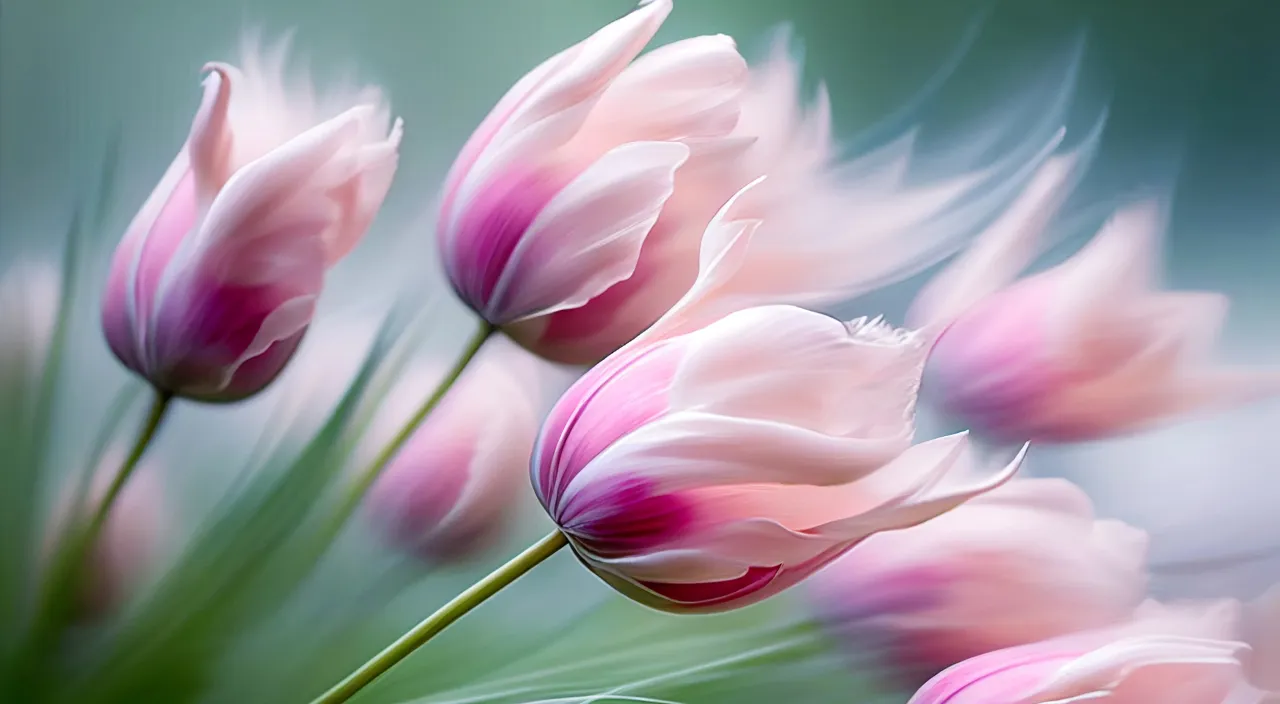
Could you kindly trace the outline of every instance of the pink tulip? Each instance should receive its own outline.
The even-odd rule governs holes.
[[[369,515],[392,543],[432,561],[460,559],[489,546],[506,528],[522,488],[526,488],[527,470],[542,408],[539,387],[545,364],[503,337],[491,338],[485,350],[422,425],[418,427],[377,480],[368,498]],[[380,438],[379,447],[395,433],[435,387],[439,374],[412,375],[394,390],[375,419],[369,439]]]
[[[401,129],[398,119],[387,135],[388,115],[374,90],[346,102],[355,106],[338,113],[313,103],[309,88],[285,89],[283,46],[265,59],[249,50],[241,68],[219,63],[207,64],[203,98],[185,145],[129,227],[116,251],[103,304],[102,322],[110,348],[124,364],[162,390],[200,400],[227,401],[250,397],[273,380],[292,356],[311,319],[326,270],[350,251],[368,228],[388,191],[396,166]]]
[[[1160,291],[1156,286],[1156,247],[1161,224],[1160,206],[1145,201],[1121,210],[1086,247],[1065,263],[982,297],[953,317],[933,351],[935,389],[941,406],[977,431],[1005,440],[1081,441],[1132,432],[1187,413],[1236,404],[1280,391],[1280,374],[1222,368],[1208,360],[1226,312],[1227,297],[1216,293]],[[994,257],[985,264],[994,277],[1016,275],[1018,256]],[[920,320],[938,324],[944,319],[929,314],[927,307]],[[1013,237],[1005,252],[1021,248],[1023,244]],[[980,267],[970,272],[969,282],[980,282]],[[934,301],[945,298],[945,290],[933,290]],[[972,292],[959,285],[962,298]]]
[[[697,272],[700,237],[716,212],[733,194],[764,175],[771,177],[751,197],[750,217],[763,220],[753,252],[741,272],[741,286],[758,303],[816,303],[836,301],[906,275],[956,249],[967,219],[936,218],[980,185],[990,185],[999,169],[906,186],[914,133],[850,164],[837,165],[825,89],[811,106],[801,105],[799,65],[784,44],[761,66],[749,68],[728,36],[701,36],[669,44],[639,56],[672,9],[672,0],[652,0],[537,67],[509,90],[462,148],[444,185],[437,232],[443,265],[458,295],[478,313],[535,353],[556,361],[579,364],[598,361],[652,324],[690,288]]]
[[[989,651],[1038,641],[1082,630],[1101,628],[1127,620],[1145,595],[1145,532],[1116,521],[1095,519],[1089,498],[1078,488],[1062,479],[1027,479],[1010,482],[918,527],[875,535],[811,579],[811,592],[817,611],[838,635],[886,639],[892,656],[911,672],[929,673]]]
[[[1231,629],[1215,623],[1210,615],[1195,620],[1184,614],[1162,614],[1138,620],[1126,626],[987,653],[954,666],[936,676],[917,692],[908,704],[1066,704],[1070,702],[1104,702],[1116,704],[1257,704],[1274,701],[1245,682],[1243,671],[1247,645],[1229,639]]]
[[[748,605],[793,585],[876,532],[919,524],[1005,482],[1020,464],[1021,455],[994,477],[945,486],[939,483],[962,467],[966,442],[964,433],[912,446],[915,394],[928,343],[927,336],[862,319],[847,323],[788,305],[739,311],[694,332],[627,347],[581,377],[552,409],[540,436],[532,468],[535,493],[581,560],[611,586],[642,603],[667,611],[716,611]]]
[[[88,619],[100,618],[116,610],[132,596],[139,582],[157,558],[166,524],[165,503],[155,465],[144,463],[135,470],[112,506],[96,542],[88,555],[84,588],[79,601],[79,616]],[[74,508],[78,487],[72,483],[65,488],[52,514],[46,538],[46,551],[53,548],[53,541],[75,514],[83,521],[100,501],[125,455],[122,449],[107,453],[95,473],[84,501],[78,510]]]

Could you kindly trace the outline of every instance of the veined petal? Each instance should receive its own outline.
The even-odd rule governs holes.
[[[485,318],[501,323],[578,306],[633,272],[642,244],[673,189],[675,172],[688,157],[688,148],[675,142],[644,142],[621,145],[605,154],[561,190],[543,207],[515,247],[493,290]]]

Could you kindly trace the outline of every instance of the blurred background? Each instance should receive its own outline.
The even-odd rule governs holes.
[[[415,288],[435,303],[431,349],[445,358],[461,345],[471,319],[448,295],[433,258],[432,206],[439,183],[459,147],[505,89],[535,64],[632,8],[630,0],[221,0],[3,0],[0,4],[0,262],[58,257],[73,206],[92,195],[105,151],[119,134],[119,163],[104,219],[91,238],[87,280],[74,324],[55,453],[69,464],[82,454],[126,375],[102,343],[95,315],[107,258],[129,220],[182,143],[199,97],[200,68],[206,61],[234,59],[242,30],[257,28],[268,38],[292,31],[294,56],[309,65],[320,86],[346,77],[383,86],[407,127],[398,179],[370,236],[331,276],[319,321],[302,354],[370,339],[394,292]],[[1074,251],[1121,198],[1155,191],[1173,199],[1166,249],[1167,278],[1174,287],[1224,290],[1234,301],[1222,352],[1231,362],[1266,363],[1279,357],[1280,246],[1280,44],[1280,4],[1266,0],[1187,2],[1148,0],[682,0],[656,42],[698,34],[733,35],[748,59],[765,53],[772,28],[786,23],[805,52],[807,80],[830,88],[838,135],[850,139],[910,102],[932,77],[951,71],[940,92],[904,116],[940,133],[975,119],[1075,47],[1083,46],[1073,116],[1085,130],[1104,108],[1109,113],[1097,160],[1061,225],[1061,245],[1044,263]],[[386,701],[536,701],[562,695],[565,682],[686,701],[772,701],[787,691],[798,701],[849,701],[851,687],[871,687],[844,659],[829,657],[817,637],[794,635],[795,598],[722,619],[672,619],[621,603],[564,554],[478,613],[376,688]],[[1064,448],[1036,447],[1027,468],[1031,474],[1069,476],[1090,491],[1101,513],[1151,530],[1156,595],[1252,597],[1280,579],[1280,463],[1274,443],[1280,404],[1265,403],[1125,439]],[[293,617],[301,623],[338,603],[368,606],[364,635],[317,636],[347,641],[330,653],[326,672],[343,671],[545,528],[532,507],[513,536],[477,564],[386,580],[398,561],[366,536],[347,535],[345,553],[309,585]],[[282,389],[234,408],[182,405],[153,453],[173,505],[166,540],[179,548],[227,493]],[[269,638],[232,656],[208,701],[289,701],[260,694],[270,677],[255,656],[282,646]],[[899,321],[920,278],[848,303],[842,314],[883,313]],[[340,393],[361,359],[358,344],[340,362],[317,362]],[[889,685],[883,701],[906,701]]]

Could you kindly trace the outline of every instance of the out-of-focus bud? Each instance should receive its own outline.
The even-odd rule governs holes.
[[[167,521],[164,496],[155,465],[144,461],[134,471],[114,502],[95,544],[86,555],[84,588],[79,597],[78,616],[85,619],[96,619],[109,614],[130,598],[158,555]],[[45,549],[53,549],[53,539],[72,527],[67,521],[85,521],[101,501],[124,457],[122,449],[106,454],[96,471],[79,507],[75,504],[79,488],[75,479],[63,491],[52,513]]]
[[[368,514],[393,543],[430,561],[461,559],[489,546],[507,528],[522,487],[527,487],[527,471],[543,405],[541,388],[547,365],[503,337],[494,337],[430,416],[418,427],[378,478],[367,501]],[[367,438],[379,447],[395,435],[440,380],[434,368],[408,373],[383,404]]]
[[[1029,479],[1012,481],[918,527],[875,535],[815,576],[809,582],[815,610],[834,634],[859,646],[883,645],[908,674],[928,676],[956,662],[991,651],[1112,625],[1129,619],[1145,595],[1145,532],[1114,520],[1095,520],[1090,499],[1078,488],[1062,479]]]
[[[652,0],[532,70],[501,99],[460,152],[445,183],[437,229],[442,261],[458,295],[483,317],[540,356],[578,365],[602,359],[652,324],[694,284],[701,235],[716,212],[734,193],[763,176],[771,177],[752,197],[749,216],[764,222],[738,284],[759,303],[811,304],[839,300],[907,275],[958,249],[970,218],[937,217],[962,202],[975,211],[1000,205],[966,198],[979,188],[1002,182],[1060,137],[1055,131],[1039,132],[988,171],[963,164],[945,177],[906,183],[914,145],[913,132],[850,163],[838,164],[825,89],[810,106],[800,96],[800,67],[783,40],[767,61],[749,68],[728,36],[701,36],[666,45],[639,56],[672,9],[672,0]]]
[[[977,431],[999,440],[1081,441],[1131,432],[1183,414],[1242,402],[1280,392],[1280,373],[1221,368],[1208,360],[1227,309],[1227,297],[1216,293],[1159,291],[1155,285],[1158,237],[1162,226],[1161,207],[1155,202],[1141,202],[1121,210],[1085,248],[1061,265],[1018,282],[980,300],[955,318],[934,347],[930,382],[941,407]]]
[[[1106,702],[1114,704],[1255,704],[1274,700],[1245,682],[1243,661],[1247,656],[1246,644],[1232,640],[1234,627],[1220,621],[1230,610],[1217,608],[1197,618],[1189,614],[1168,613],[1148,615],[1122,627],[1083,634],[988,653],[956,665],[937,675],[916,693],[909,704],[1064,704],[1068,702]]]
[[[401,128],[398,119],[388,133],[389,115],[375,89],[333,104],[337,111],[313,102],[309,86],[286,87],[283,44],[263,58],[251,46],[239,68],[223,63],[207,64],[204,95],[185,145],[129,227],[115,253],[102,310],[103,329],[111,349],[126,366],[162,390],[203,401],[231,401],[251,396],[272,381],[291,357],[308,326],[328,268],[350,251],[368,228],[389,189],[396,167]]]
[[[917,525],[1005,482],[1020,464],[1021,455],[996,475],[940,487],[945,476],[965,470],[966,440],[964,433],[912,446],[916,392],[929,337],[863,319],[847,323],[788,305],[738,311],[704,328],[646,345],[634,343],[582,376],[553,408],[541,432],[532,467],[535,492],[584,564],[612,586],[637,601],[668,612],[728,610],[758,601],[793,585],[875,532]]]
[[[0,389],[8,395],[17,394],[24,385],[33,386],[42,372],[54,331],[59,306],[61,277],[56,267],[46,262],[21,262],[14,265],[0,277]]]

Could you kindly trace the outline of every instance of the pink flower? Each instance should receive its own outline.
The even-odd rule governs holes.
[[[201,400],[228,401],[249,397],[271,382],[289,360],[309,324],[327,270],[356,245],[378,210],[394,175],[401,130],[398,120],[387,134],[388,116],[375,91],[364,92],[337,111],[313,103],[309,87],[292,91],[285,89],[283,46],[265,59],[248,50],[242,69],[219,63],[207,64],[203,98],[185,145],[127,230],[115,254],[103,304],[103,328],[112,351],[128,367],[162,390]]]
[[[749,69],[729,36],[700,36],[641,53],[672,9],[672,0],[653,0],[533,69],[503,97],[461,150],[444,185],[437,232],[443,265],[457,293],[470,307],[535,353],[556,361],[579,364],[600,360],[655,322],[695,281],[701,235],[719,208],[748,183],[770,176],[743,207],[764,223],[739,282],[755,303],[815,303],[836,301],[911,273],[956,249],[971,217],[938,217],[978,187],[1004,181],[1022,160],[1032,161],[1061,135],[1035,135],[1033,149],[1022,148],[990,170],[928,181],[919,187],[905,184],[914,144],[910,134],[850,164],[837,165],[825,89],[810,106],[801,105],[800,68],[782,41],[767,62]],[[976,211],[998,206],[984,202],[966,204]]]
[[[816,610],[837,634],[856,638],[885,638],[893,656],[911,672],[933,673],[946,666],[992,650],[1030,643],[1082,630],[1101,628],[1128,620],[1146,592],[1146,533],[1117,521],[1095,519],[1089,498],[1078,488],[1062,479],[1025,479],[1010,482],[920,526],[873,536],[809,581]]]
[[[166,515],[164,497],[155,465],[143,462],[134,472],[119,494],[87,559],[84,589],[79,598],[79,616],[88,619],[99,618],[117,609],[132,596],[140,581],[157,558],[168,519]],[[107,453],[94,475],[82,505],[76,510],[77,477],[64,489],[52,513],[49,530],[46,534],[46,556],[53,547],[53,541],[72,518],[85,519],[101,500],[124,457],[122,448]]]
[[[367,500],[370,517],[391,542],[432,561],[459,559],[489,546],[506,528],[522,488],[526,488],[527,468],[538,427],[544,363],[504,338],[492,338],[455,387],[410,438],[378,478]],[[434,388],[439,374],[411,375],[400,382],[380,410],[369,437],[379,447],[397,431]]]
[[[1208,360],[1226,312],[1227,298],[1218,293],[1160,291],[1156,286],[1157,240],[1162,225],[1159,205],[1145,201],[1121,210],[1086,247],[1065,263],[985,296],[973,294],[974,283],[992,289],[1012,278],[1033,253],[1023,240],[1034,233],[994,230],[974,247],[991,249],[988,260],[961,261],[916,307],[917,321],[949,325],[934,348],[932,382],[941,406],[979,432],[1004,440],[1082,441],[1132,432],[1186,413],[1243,402],[1280,391],[1280,374],[1222,368]],[[951,308],[955,315],[943,315],[932,304],[945,299],[948,291],[971,305]]]
[[[1245,682],[1243,659],[1248,646],[1230,639],[1233,628],[1219,622],[1225,615],[1219,609],[1216,616],[1209,612],[1197,619],[1186,614],[1168,613],[1149,615],[1123,627],[1099,631],[988,653],[956,665],[937,675],[916,693],[909,704],[1066,704],[1070,702],[1105,702],[1118,704],[1258,704],[1272,700]]]
[[[532,472],[536,495],[584,564],[615,588],[642,603],[667,611],[716,611],[748,605],[795,584],[875,532],[919,524],[1005,482],[1020,464],[1021,455],[996,476],[942,488],[939,482],[963,465],[964,433],[912,446],[915,393],[929,338],[863,319],[848,323],[787,305],[741,310],[697,331],[626,347],[581,377],[552,409],[535,448]]]

